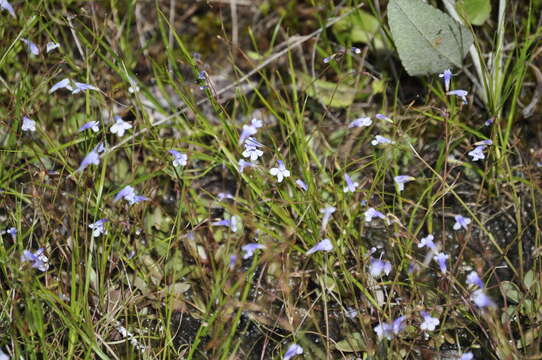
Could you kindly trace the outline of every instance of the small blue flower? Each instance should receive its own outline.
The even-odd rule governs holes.
[[[40,51],[37,45],[28,39],[22,38],[21,41],[24,42],[27,47],[27,50],[32,54],[36,56],[39,55]]]
[[[218,201],[223,201],[225,199],[234,199],[234,196],[231,194],[226,192],[222,192],[217,194]]]
[[[66,78],[54,84],[49,91],[49,95],[50,94],[60,89],[64,88],[68,90],[73,94],[76,94],[83,91],[90,90],[99,91],[99,89],[91,85],[84,83],[74,81],[68,78]]]
[[[333,245],[330,240],[326,238],[318,243],[306,252],[306,255],[310,255],[318,251],[322,251],[329,252],[333,250]]]
[[[405,316],[401,316],[396,319],[391,323],[382,323],[376,326],[374,330],[378,337],[380,339],[384,337],[390,340],[396,335],[397,335],[407,326],[403,323],[406,318]]]
[[[320,208],[320,213],[323,214],[322,222],[321,226],[322,232],[326,228],[330,218],[332,215],[336,210],[336,208],[332,206],[326,206],[325,208],[321,209]]]
[[[102,234],[106,234],[105,226],[104,226],[107,221],[108,223],[108,218],[103,218],[91,224],[89,224],[89,228],[92,229],[92,237],[98,237]]]
[[[212,226],[222,226],[229,227],[233,233],[237,232],[238,228],[238,218],[235,216],[233,216],[229,219],[225,219],[214,222],[211,223]]]
[[[460,215],[457,215],[454,217],[456,222],[455,223],[452,228],[456,231],[461,229],[462,228],[466,230],[467,230],[468,225],[471,223],[471,219]]]
[[[374,278],[379,278],[384,274],[387,276],[391,272],[392,268],[392,266],[390,262],[386,260],[376,259],[371,257],[370,261],[369,270],[370,275]]]
[[[243,157],[248,158],[252,161],[256,161],[257,159],[263,155],[263,151],[254,146],[247,146],[245,143],[245,149],[242,153]]]
[[[255,118],[251,120],[251,124],[247,125],[244,125],[243,128],[239,141],[239,143],[243,143],[246,139],[256,134],[259,128],[263,127],[263,122],[260,120]]]
[[[264,245],[256,243],[250,243],[241,247],[242,251],[244,252],[243,257],[243,259],[247,259],[253,256],[254,252],[259,249],[264,249],[266,248]]]
[[[446,262],[449,257],[449,255],[442,252],[438,252],[433,258],[438,264],[440,268],[440,270],[444,275],[447,271],[447,266]]]
[[[48,258],[44,254],[44,249],[40,247],[36,252],[32,253],[32,252],[28,250],[24,250],[21,256],[21,261],[24,262],[28,261],[32,263],[32,267],[37,269],[40,271],[44,272],[48,270],[49,266],[48,262]]]
[[[372,121],[370,117],[362,117],[352,121],[348,126],[348,128],[359,127],[366,127],[371,125],[372,123]]]
[[[269,173],[273,176],[277,177],[277,182],[280,183],[282,182],[284,178],[286,178],[290,176],[290,171],[286,169],[286,168],[282,161],[278,159],[278,167],[272,168],[270,169]]]
[[[353,53],[358,55],[361,54],[361,49],[360,49],[356,47],[351,47],[351,50]]]
[[[383,114],[379,113],[378,112],[375,116],[377,119],[385,121],[392,123],[393,123],[393,120],[387,116]]]
[[[110,128],[110,130],[112,134],[116,134],[118,137],[122,137],[124,135],[125,131],[132,128],[131,124],[125,121],[119,116],[118,115],[114,117],[116,121]]]
[[[8,11],[9,14],[14,18],[16,17],[15,12],[13,8],[10,3],[6,0],[0,0],[0,8]]]
[[[438,318],[431,317],[429,313],[425,311],[421,311],[421,314],[424,320],[421,324],[420,327],[421,330],[432,331],[434,331],[439,324],[440,322]]]
[[[491,119],[486,120],[484,124],[484,126],[486,126],[487,127],[492,125],[494,121],[494,119],[493,118],[489,118]]]
[[[436,246],[433,241],[434,240],[434,236],[431,234],[430,234],[425,237],[421,239],[419,245],[418,243],[418,248],[424,247],[428,247],[430,249],[434,251],[436,251]]]
[[[474,149],[467,154],[472,157],[472,161],[477,161],[481,159],[485,159],[485,155],[483,151],[485,150],[486,146],[484,145],[479,145],[481,146],[476,146],[475,149]]]
[[[82,132],[88,129],[90,129],[94,132],[97,133],[99,130],[99,121],[89,121],[79,128],[78,132]]]
[[[60,47],[61,46],[57,43],[53,42],[48,42],[46,45],[46,53],[49,53],[54,50]]]
[[[492,140],[487,139],[485,140],[479,141],[475,143],[474,144],[474,145],[481,146],[489,146],[493,144]]]
[[[206,80],[208,76],[206,71],[204,70],[202,70],[198,75],[198,80]]]
[[[439,74],[439,77],[443,78],[443,79],[445,86],[445,91],[449,91],[451,79],[453,75],[450,69],[447,69],[442,72],[444,73]]]
[[[242,173],[246,167],[254,167],[257,165],[251,162],[243,160],[245,159],[240,159],[238,162],[239,172]]]
[[[449,91],[445,94],[449,95],[453,95],[457,96],[461,98],[464,104],[466,104],[468,103],[467,98],[468,92],[464,90],[451,90],[453,91]]]
[[[187,164],[188,156],[185,154],[173,149],[167,151],[174,156],[174,159],[172,163],[174,167],[177,167],[184,166]]]
[[[357,182],[353,182],[349,175],[346,173],[345,172],[344,177],[346,182],[346,186],[342,190],[346,193],[351,192],[355,192],[357,187],[359,186],[359,183]]]
[[[479,289],[474,291],[471,295],[471,299],[479,308],[494,307],[496,306],[492,299],[488,296],[487,295],[483,289]]]
[[[370,143],[374,146],[381,144],[395,144],[395,142],[387,138],[380,135],[376,135],[374,139]]]
[[[307,191],[308,190],[308,186],[300,179],[297,179],[295,182],[297,186],[303,190],[303,191]]]
[[[76,171],[82,171],[87,167],[90,165],[99,165],[100,161],[100,157],[98,152],[96,148],[89,153],[85,156],[81,163],[79,167]]]
[[[134,205],[136,203],[143,201],[150,200],[146,197],[137,195],[133,187],[129,186],[126,186],[122,189],[117,194],[114,199],[114,203],[121,199],[125,199],[130,205]]]
[[[382,213],[372,207],[367,210],[366,210],[364,214],[366,223],[367,222],[371,222],[374,217],[376,217],[385,220],[386,218],[386,216]]]
[[[24,118],[23,116],[23,120],[21,128],[22,130],[23,131],[28,132],[26,131],[35,132],[36,130],[36,122],[25,116]]]
[[[482,289],[484,288],[484,284],[483,282],[476,271],[471,271],[467,276],[466,283],[469,285],[474,285]]]
[[[233,254],[231,256],[230,254],[229,265],[229,269],[232,270],[235,268],[237,260],[237,255]]]
[[[303,348],[300,346],[294,343],[295,344],[291,344],[287,350],[283,358],[283,360],[289,360],[295,356],[303,354]]]
[[[15,227],[12,227],[8,229],[7,228],[6,233],[9,235],[14,239],[16,238],[17,230]]]
[[[472,352],[467,352],[465,353],[464,353],[460,356],[459,360],[473,360],[474,358],[474,356]]]
[[[405,175],[394,176],[394,181],[397,186],[398,191],[400,192],[404,190],[404,184],[411,181],[415,180],[415,178],[411,176]]]
[[[323,63],[326,64],[328,63],[335,58],[337,54],[335,53],[323,59]]]

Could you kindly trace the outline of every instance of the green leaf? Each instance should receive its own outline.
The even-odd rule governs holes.
[[[517,286],[517,285],[510,281],[502,281],[500,285],[503,293],[508,299],[515,302],[515,303],[519,303],[523,295]]]
[[[367,348],[365,343],[360,333],[359,332],[355,332],[351,334],[345,339],[337,342],[335,346],[337,350],[344,352],[356,352],[365,351]]]
[[[459,11],[463,10],[464,13],[468,21],[473,25],[479,26],[484,24],[490,16],[491,12],[491,4],[490,0],[463,0],[459,2],[458,1],[457,6]]]
[[[325,106],[336,107],[346,107],[352,104],[356,96],[357,92],[355,88],[345,84],[339,83],[335,83],[316,79],[315,81],[311,76],[304,74],[298,73],[300,85],[307,95],[316,99]]]
[[[411,76],[423,75],[437,73],[454,66],[461,67],[464,58],[473,42],[472,36],[465,27],[441,11],[419,0],[390,0],[388,7],[388,18],[393,39],[404,67]]]
[[[377,18],[369,13],[362,10],[359,10],[339,21],[332,26],[332,30],[337,38],[342,42],[346,43],[348,39],[353,43],[360,43],[373,44],[376,49],[381,49],[386,47],[385,43],[382,36],[379,31],[380,29],[380,23]],[[344,8],[341,12],[341,14],[352,10],[349,8]]]

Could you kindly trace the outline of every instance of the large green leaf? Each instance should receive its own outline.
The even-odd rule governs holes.
[[[467,53],[473,41],[472,36],[465,27],[441,11],[419,0],[390,0],[388,7],[388,18],[394,42],[404,67],[411,76],[423,75],[437,73],[454,66],[461,67],[463,59]]]
[[[463,0],[458,2],[458,7],[460,11],[463,10],[469,22],[473,25],[479,26],[485,23],[489,17],[491,12],[491,4],[490,0]]]

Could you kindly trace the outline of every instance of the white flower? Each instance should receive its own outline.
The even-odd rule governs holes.
[[[251,161],[256,161],[259,157],[263,155],[263,151],[262,151],[257,148],[253,146],[247,146],[246,145],[245,150],[242,154],[244,157],[249,158],[250,158]]]
[[[290,171],[286,169],[282,161],[278,159],[278,167],[270,169],[270,174],[277,177],[277,181],[280,183],[282,182],[284,178],[286,178],[290,176]]]
[[[185,154],[172,149],[168,151],[170,154],[174,156],[174,161],[173,159],[172,163],[174,167],[184,166],[187,164],[188,156]]]
[[[374,146],[381,144],[394,144],[395,142],[387,138],[380,135],[376,135],[374,139],[370,143]]]
[[[35,132],[36,130],[36,122],[25,116],[24,118],[23,116],[23,121],[21,129],[26,132],[27,131]]]
[[[472,157],[472,161],[477,161],[481,159],[485,159],[485,155],[483,151],[485,150],[486,146],[483,145],[477,146],[475,148],[467,154]]]
[[[124,135],[125,131],[132,128],[131,124],[125,121],[119,116],[115,116],[115,118],[116,122],[110,128],[111,133],[115,134],[119,137],[121,137]]]

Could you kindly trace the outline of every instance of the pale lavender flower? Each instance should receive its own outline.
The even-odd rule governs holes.
[[[132,128],[131,124],[125,121],[119,116],[118,115],[114,117],[116,122],[110,127],[110,130],[112,134],[116,134],[118,137],[122,137],[124,135],[125,131]]]
[[[8,11],[8,12],[11,16],[15,18],[16,17],[15,12],[13,8],[10,3],[6,0],[0,0],[0,8]]]
[[[308,186],[300,179],[297,179],[295,182],[297,186],[303,190],[303,191],[307,191],[308,190]]]
[[[0,360],[10,360],[10,356],[8,354],[4,353],[2,349],[0,347]],[[3,0],[0,0],[0,4],[1,6],[1,1]]]
[[[350,319],[355,319],[358,315],[358,311],[351,307],[347,307],[345,310],[345,316]]]
[[[135,192],[134,188],[128,185],[119,191],[119,193],[115,196],[114,201],[115,202],[123,198],[124,199],[131,205],[133,205],[136,203],[143,201],[149,200],[148,198],[144,196],[140,196]]]
[[[206,71],[204,70],[202,70],[198,75],[198,80],[206,80],[208,76]]]
[[[366,127],[371,125],[372,123],[372,121],[370,117],[362,117],[352,121],[348,126],[348,128],[359,127]]]
[[[405,327],[405,325],[403,322],[406,318],[405,316],[401,316],[393,321],[392,323],[382,323],[376,326],[374,330],[378,337],[380,339],[384,337],[391,341],[394,335],[398,335]]]
[[[73,88],[70,84],[71,80],[67,78],[64,79],[54,84],[49,91],[49,95],[50,94],[62,88],[65,88],[71,91],[73,90]]]
[[[479,289],[474,291],[471,295],[471,300],[480,308],[490,307],[494,307],[496,306],[492,299],[488,296],[487,295],[483,289]]]
[[[458,230],[462,228],[463,228],[466,230],[467,230],[467,226],[471,223],[471,219],[469,218],[464,217],[460,215],[457,215],[454,217],[456,222],[455,223],[453,226],[453,229],[457,231]]]
[[[260,157],[263,155],[263,151],[254,146],[247,146],[245,143],[245,149],[242,154],[244,158],[250,158],[251,161],[255,161]]]
[[[169,153],[174,156],[174,159],[172,163],[174,167],[177,167],[184,166],[187,164],[188,156],[185,154],[180,152],[173,149],[172,150],[168,150]]]
[[[353,53],[358,55],[361,54],[361,49],[360,49],[356,47],[351,47],[351,50]]]
[[[485,150],[486,146],[482,145],[478,146],[476,146],[475,149],[474,149],[469,152],[468,151],[468,155],[472,157],[472,161],[477,161],[481,159],[485,159],[485,155],[483,151]]]
[[[471,271],[467,276],[466,283],[470,285],[474,285],[482,289],[484,288],[484,284],[480,277],[479,276],[476,271]]]
[[[376,217],[384,220],[386,217],[384,214],[375,209],[371,207],[367,210],[366,210],[364,214],[366,223],[367,222],[371,222],[374,217]]]
[[[243,172],[246,167],[254,167],[257,165],[251,162],[247,161],[246,161],[243,159],[239,159],[238,163],[239,171],[240,173],[244,173]]]
[[[24,42],[27,47],[27,50],[32,54],[36,56],[39,55],[40,51],[37,45],[28,39],[22,38],[21,41]]]
[[[440,322],[438,318],[431,317],[431,315],[427,312],[422,310],[421,314],[424,320],[419,327],[423,330],[430,331],[434,331],[439,324]]]
[[[394,144],[395,142],[387,138],[380,135],[376,135],[374,139],[370,143],[374,146],[381,144]]]
[[[344,177],[346,182],[346,186],[342,189],[345,193],[350,192],[355,192],[357,187],[359,186],[359,183],[357,182],[353,182],[349,175],[346,173],[345,172]]]
[[[104,226],[107,221],[108,223],[108,218],[103,218],[91,224],[89,224],[89,228],[92,229],[92,237],[98,237],[102,234],[106,234],[105,226]]]
[[[217,194],[217,197],[219,201],[223,201],[225,199],[234,199],[234,196],[231,194],[226,192],[222,192]]]
[[[17,231],[15,227],[12,227],[8,229],[7,228],[6,233],[9,235],[14,239],[16,238]]]
[[[254,138],[252,137],[248,137],[244,142],[244,146],[247,147],[253,147],[260,148],[264,146],[264,145],[259,142]]]
[[[229,260],[229,269],[232,270],[234,269],[237,261],[237,255],[233,254],[231,254]]]
[[[488,140],[482,140],[475,143],[474,144],[474,145],[479,146],[489,146],[493,144],[492,140],[486,139]]]
[[[330,61],[336,57],[336,54],[333,54],[323,59],[323,63],[326,64],[330,62]]]
[[[23,132],[24,131],[26,132],[28,131],[35,132],[36,130],[36,122],[25,116],[24,118],[23,116],[23,120],[21,128]]]
[[[73,81],[74,87],[73,91],[72,89],[72,94],[76,94],[80,92],[90,90],[99,91],[99,89],[92,85],[75,81]]]
[[[489,118],[491,119],[486,120],[484,124],[484,126],[486,126],[487,127],[492,125],[494,121],[494,119],[493,118]]]
[[[238,222],[237,217],[233,216],[229,219],[225,219],[211,223],[212,226],[222,226],[229,227],[233,233],[237,232],[238,228]]]
[[[464,104],[468,104],[467,99],[468,92],[464,90],[451,90],[453,91],[449,91],[445,94],[449,95],[453,95],[457,96],[461,98]]]
[[[397,186],[398,191],[400,192],[404,190],[404,184],[411,181],[415,180],[415,178],[411,176],[405,175],[394,176],[394,181]]]
[[[99,130],[99,121],[89,121],[79,128],[78,132],[82,132],[88,129],[90,129],[94,132],[97,133]]]
[[[449,257],[449,255],[442,252],[438,252],[433,258],[438,264],[440,268],[440,271],[445,274],[447,271],[447,266],[446,262]]]
[[[243,128],[239,141],[239,143],[243,143],[246,139],[256,134],[259,128],[261,128],[263,125],[262,121],[258,119],[254,118],[250,121],[252,122],[248,125],[244,125]]]
[[[323,251],[328,252],[332,250],[333,250],[333,245],[330,240],[326,238],[318,243],[306,252],[306,255],[310,255],[318,251]]]
[[[100,161],[100,158],[97,147],[85,156],[81,163],[79,168],[75,171],[82,171],[87,167],[90,165],[99,165]]]
[[[383,114],[379,113],[375,115],[376,118],[380,120],[386,121],[392,123],[393,123],[393,120],[387,116]]]
[[[243,259],[247,259],[252,257],[255,251],[259,249],[264,249],[266,248],[264,245],[256,243],[250,243],[241,247],[242,251],[244,252],[243,257]]]
[[[290,176],[290,171],[286,169],[286,168],[281,160],[278,160],[278,167],[272,168],[269,172],[272,176],[276,176],[277,178],[278,183],[282,182],[284,178],[286,178]]]
[[[370,261],[369,270],[370,275],[374,278],[379,278],[384,274],[387,276],[391,272],[392,268],[392,266],[390,262],[386,260],[376,259],[371,257]]]
[[[24,262],[28,261],[32,263],[32,267],[37,269],[40,271],[44,272],[48,270],[49,266],[48,261],[50,260],[44,254],[44,249],[40,247],[36,252],[32,253],[32,252],[28,250],[24,250],[21,256],[21,261]]]
[[[418,243],[418,248],[424,247],[424,246],[434,251],[436,251],[436,246],[433,241],[434,240],[434,236],[431,234],[430,234],[425,237],[421,239],[419,245]]]
[[[460,356],[459,360],[473,360],[474,358],[474,356],[472,352],[467,352],[465,353],[464,353]]]
[[[295,356],[303,354],[303,349],[301,346],[294,343],[295,344],[291,344],[287,350],[283,358],[283,360],[289,360]]]
[[[46,53],[48,53],[60,47],[61,46],[57,43],[53,42],[48,42],[46,45]]]
[[[322,231],[326,228],[328,223],[331,216],[336,210],[336,208],[332,206],[327,206],[327,207],[320,209],[320,213],[323,214],[322,223],[321,227]]]
[[[453,75],[450,69],[447,69],[442,72],[444,73],[439,74],[439,77],[444,79],[443,80],[445,85],[445,91],[449,91],[451,79]]]

